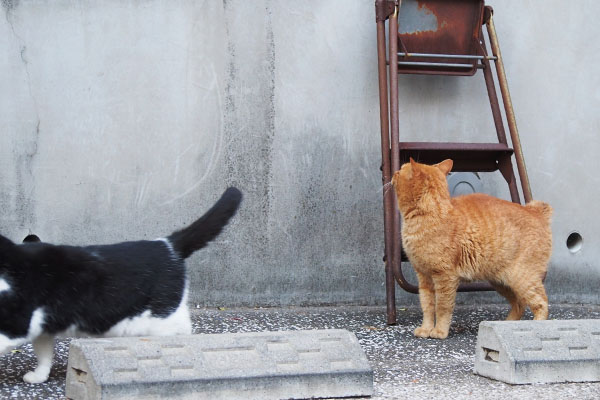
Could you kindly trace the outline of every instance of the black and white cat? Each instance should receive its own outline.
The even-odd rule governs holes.
[[[78,247],[34,242],[17,245],[0,235],[0,356],[25,342],[33,342],[33,348],[38,360],[36,369],[24,375],[24,382],[39,383],[47,380],[52,364],[55,336],[126,336],[191,334],[192,326],[187,302],[188,286],[184,260],[217,236],[235,213],[242,199],[242,193],[237,188],[228,188],[214,206],[193,224],[164,238],[151,241],[134,241],[115,244]]]

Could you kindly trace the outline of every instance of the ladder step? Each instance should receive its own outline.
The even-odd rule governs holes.
[[[454,161],[453,171],[458,172],[465,172],[469,171],[478,172],[492,172],[498,170],[498,162],[503,159],[510,158],[513,153],[513,149],[502,143],[454,143],[432,142],[399,142],[400,158],[400,164],[409,162],[411,157],[416,161],[427,164],[435,164],[449,158]]]

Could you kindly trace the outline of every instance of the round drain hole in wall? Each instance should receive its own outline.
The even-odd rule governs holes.
[[[579,251],[582,247],[583,243],[583,239],[581,235],[577,232],[573,232],[569,234],[569,235],[566,242],[567,247],[571,253],[575,253]]]
[[[41,241],[39,237],[37,235],[33,234],[29,234],[23,239],[23,243],[28,243],[39,242]]]

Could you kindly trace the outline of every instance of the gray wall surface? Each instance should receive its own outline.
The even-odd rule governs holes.
[[[17,242],[32,232],[51,243],[90,244],[162,237],[199,217],[229,185],[236,185],[246,194],[240,213],[217,240],[189,260],[193,303],[204,306],[239,305],[380,304],[385,302],[378,93],[374,1],[112,0],[1,0],[0,31],[0,232]],[[599,155],[600,55],[595,38],[600,37],[599,1],[503,0],[492,3],[534,197],[554,205],[554,250],[546,285],[551,301],[599,302],[600,277]],[[495,135],[482,74],[471,77],[400,76],[401,137],[406,140],[494,142]],[[485,191],[507,199],[508,191],[496,175],[483,178]],[[565,239],[574,230],[583,235],[584,245],[578,253],[569,252]],[[503,301],[498,295],[459,295],[459,302]],[[399,304],[417,303],[418,297],[398,291]]]

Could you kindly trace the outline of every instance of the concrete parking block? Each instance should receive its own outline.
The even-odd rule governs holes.
[[[207,334],[165,337],[134,337],[103,339],[78,339],[71,342],[67,370],[66,397],[75,400],[102,399],[287,399],[369,396],[373,393],[373,372],[354,334],[345,330],[322,330],[245,333]]]
[[[589,382],[600,381],[600,320],[587,319],[581,320],[515,321],[485,321],[480,323],[476,347],[474,373],[512,384],[572,382]]]

